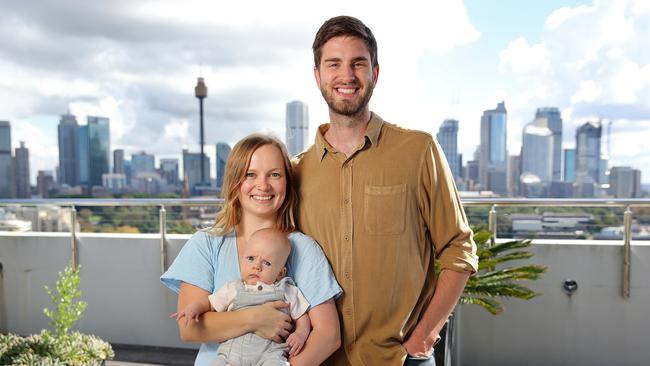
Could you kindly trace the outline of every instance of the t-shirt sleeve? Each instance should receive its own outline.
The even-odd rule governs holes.
[[[298,287],[289,284],[286,288],[285,294],[285,298],[286,302],[290,304],[289,310],[291,318],[295,320],[304,314],[308,309],[310,305]]]
[[[216,292],[208,296],[209,301],[213,309],[218,312],[223,312],[227,311],[229,306],[232,302],[236,294],[234,283],[228,282],[223,286]]]
[[[310,237],[298,232],[289,235],[292,245],[292,251],[288,263],[289,276],[291,276],[311,306],[314,307],[332,298],[338,297],[343,291],[336,280],[330,265],[326,257],[318,243]]]
[[[213,262],[214,242],[219,242],[215,237],[211,237],[208,233],[200,231],[192,236],[185,244],[167,271],[160,278],[162,283],[172,290],[178,293],[180,289],[181,282],[189,283],[211,293],[214,292],[214,280],[215,266]]]

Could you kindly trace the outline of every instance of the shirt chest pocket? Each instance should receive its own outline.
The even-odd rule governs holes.
[[[364,188],[364,219],[365,229],[368,234],[383,235],[389,235],[400,234],[405,230],[406,200],[407,184],[399,184],[401,185],[379,186],[366,185]]]

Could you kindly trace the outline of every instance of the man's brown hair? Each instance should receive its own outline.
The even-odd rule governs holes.
[[[358,38],[364,42],[368,49],[371,57],[371,63],[373,68],[378,65],[377,44],[374,36],[371,30],[362,22],[358,19],[350,16],[337,16],[326,21],[320,28],[317,33],[312,46],[314,57],[315,66],[319,68],[322,54],[322,48],[327,41],[334,37],[347,36]]]

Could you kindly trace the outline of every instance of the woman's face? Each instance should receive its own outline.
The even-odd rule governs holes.
[[[241,205],[242,215],[255,215],[264,218],[274,218],[277,214],[285,199],[287,181],[283,157],[281,151],[273,145],[267,144],[256,149],[251,157],[248,169],[245,173],[245,177],[240,186],[238,198]]]

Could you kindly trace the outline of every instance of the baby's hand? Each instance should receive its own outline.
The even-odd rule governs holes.
[[[179,312],[176,312],[170,315],[170,318],[174,318],[177,322],[185,316],[185,325],[186,327],[189,321],[193,320],[198,323],[200,315],[203,314],[199,310],[195,303],[190,303],[186,308]]]
[[[298,354],[301,351],[308,336],[308,333],[294,332],[287,337],[286,342],[288,347],[289,355],[294,356]]]

